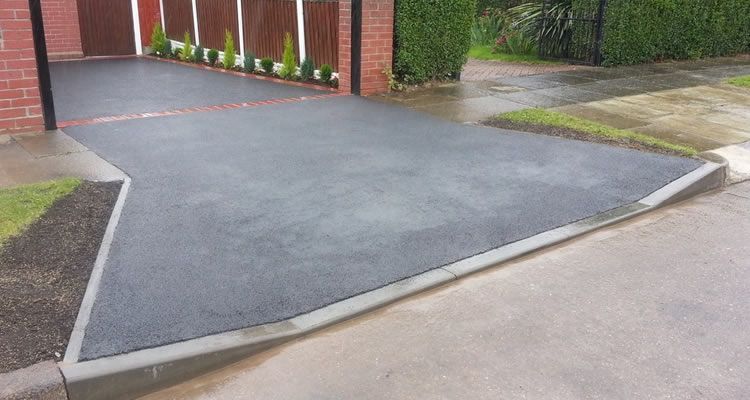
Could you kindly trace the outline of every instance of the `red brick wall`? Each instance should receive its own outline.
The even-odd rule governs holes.
[[[338,68],[339,80],[339,90],[348,93],[351,91],[351,0],[339,0],[339,35],[338,54],[339,64]]]
[[[388,78],[383,72],[385,68],[392,68],[393,40],[394,18],[394,0],[363,0],[362,35],[362,70],[361,95],[368,95],[388,91]]]
[[[363,4],[362,18],[361,81],[360,86],[362,95],[369,95],[389,91],[387,76],[383,73],[384,69],[392,67],[394,16],[394,0],[362,0]],[[339,0],[339,89],[346,92],[351,91],[351,0]]]
[[[1,0],[0,5],[0,134],[27,131],[42,131],[44,127],[39,90],[30,15],[28,7],[28,0]]]
[[[143,45],[146,46],[150,45],[150,40],[153,29],[156,23],[160,23],[161,21],[159,0],[139,0],[138,4],[141,35],[141,40]]]
[[[48,57],[51,59],[74,58],[83,56],[76,0],[41,0],[45,32],[45,36],[48,52]]]

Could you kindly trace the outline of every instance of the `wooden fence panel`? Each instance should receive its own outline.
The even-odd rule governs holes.
[[[338,71],[338,0],[304,0],[305,37],[307,57],[311,58],[318,69],[323,64],[330,64],[334,69]]]
[[[89,0],[78,0],[79,14],[79,20],[83,53],[87,56],[102,56],[135,54],[135,43],[131,4],[131,0],[113,0],[109,1]]]
[[[284,35],[288,32],[293,36],[295,53],[299,62],[296,4],[295,0],[242,0],[242,6],[244,29],[244,41],[246,54],[251,51],[257,58],[270,57],[279,63],[282,59]]]
[[[185,32],[189,32],[193,41],[195,40],[195,36],[193,20],[192,5],[192,0],[163,0],[165,28],[164,29],[168,38],[179,41],[183,41]]]
[[[196,5],[198,20],[198,25],[200,40],[199,44],[208,49],[211,48],[223,51],[225,35],[225,30],[229,29],[234,39],[236,52],[239,53],[239,32],[237,16],[237,4],[236,0],[197,0]]]

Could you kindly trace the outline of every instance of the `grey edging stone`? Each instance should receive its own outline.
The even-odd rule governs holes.
[[[442,285],[476,272],[487,269],[539,250],[653,210],[723,186],[727,166],[710,162],[660,189],[640,201],[549,231],[504,246],[388,285],[284,321],[198,338],[177,343],[79,363],[61,362],[59,366],[65,378],[70,399],[131,399],[209,372],[281,344],[360,315],[410,296]]]
[[[0,400],[67,400],[67,396],[65,384],[61,373],[54,361],[46,361],[31,366],[6,373],[0,374]]]
[[[87,286],[66,350],[64,357],[63,362],[68,363],[74,363],[78,361],[85,331],[100,284],[104,268],[114,236],[124,205],[131,183],[131,179],[123,173],[124,177],[122,183],[119,194],[109,219]]]

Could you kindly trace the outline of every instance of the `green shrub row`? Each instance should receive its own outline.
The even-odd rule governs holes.
[[[333,77],[333,68],[328,64],[323,64],[320,68],[319,77],[315,77],[315,65],[312,59],[306,57],[298,69],[293,39],[290,33],[285,33],[282,66],[275,72],[275,61],[267,56],[259,61],[260,71],[256,62],[255,54],[251,52],[247,53],[242,61],[242,65],[238,67],[233,36],[229,30],[225,30],[224,58],[219,62],[220,52],[216,49],[205,49],[199,45],[193,48],[190,33],[185,31],[183,42],[183,48],[172,49],[171,44],[160,24],[156,23],[151,38],[151,47],[154,54],[159,57],[177,59],[181,61],[192,63],[204,63],[204,56],[211,67],[221,66],[225,69],[242,71],[246,73],[261,73],[278,77],[289,80],[314,81],[318,79],[329,86],[337,87],[339,81]]]
[[[476,0],[400,0],[396,2],[395,21],[395,55],[393,72],[400,81],[408,83],[419,83],[434,79],[442,79],[461,70],[471,44],[471,28],[476,8]]]
[[[642,63],[663,59],[685,59],[735,54],[750,51],[750,0],[609,0],[606,16],[604,41],[602,47],[605,65],[617,65]],[[574,0],[575,7],[595,7],[599,0]]]

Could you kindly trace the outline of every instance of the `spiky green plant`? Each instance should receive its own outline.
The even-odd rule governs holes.
[[[331,65],[327,64],[323,64],[320,69],[320,78],[323,82],[328,83],[331,81],[332,77],[333,69]]]
[[[190,33],[187,30],[184,35],[184,46],[179,56],[182,61],[187,61],[189,62],[193,60],[193,52]]]
[[[225,30],[225,42],[223,62],[224,68],[229,69],[233,68],[236,64],[236,56],[233,37],[231,32],[229,30]]]
[[[164,31],[161,25],[158,23],[154,26],[151,37],[151,42],[150,46],[151,48],[157,56],[165,56],[167,53],[167,44],[168,40]]]
[[[292,79],[296,75],[297,69],[297,63],[294,51],[294,43],[291,34],[287,32],[284,39],[284,49],[282,61],[282,66],[278,73],[281,78],[286,79]]]
[[[243,71],[247,73],[251,73],[255,71],[256,65],[256,61],[255,56],[252,52],[245,54],[245,58],[243,62]]]
[[[300,67],[300,74],[301,80],[306,81],[311,79],[314,77],[315,67],[313,60],[310,58],[306,58],[303,62]]]

